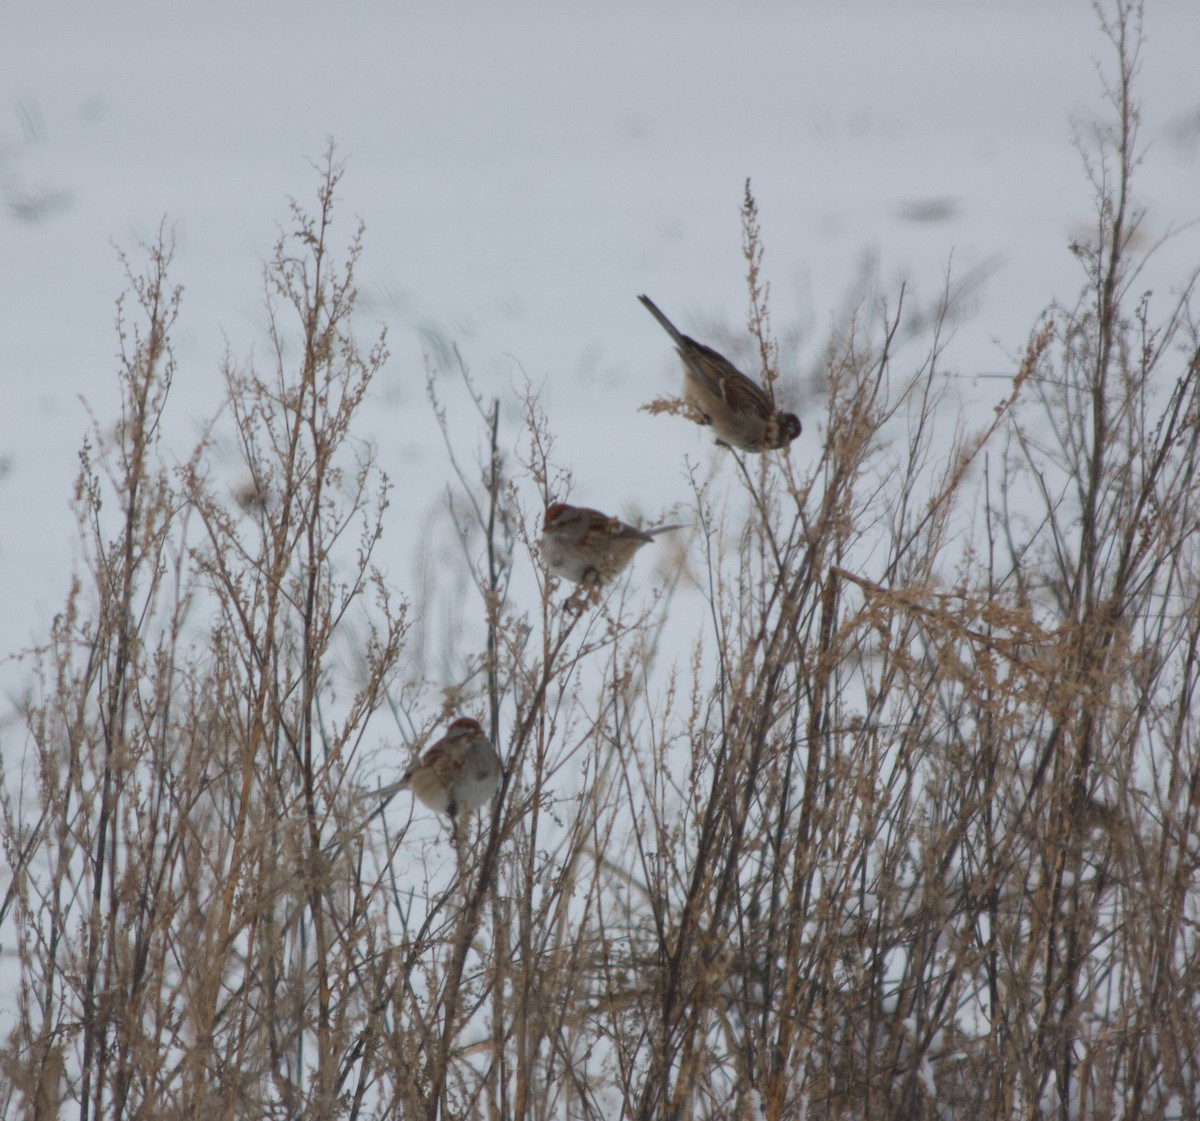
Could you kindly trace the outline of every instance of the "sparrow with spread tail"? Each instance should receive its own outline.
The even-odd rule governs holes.
[[[769,394],[716,351],[681,333],[657,306],[644,294],[639,299],[671,337],[682,360],[685,374],[684,397],[686,403],[699,412],[705,423],[711,426],[721,442],[748,452],[760,453],[768,450],[784,448],[801,433],[801,422],[794,413],[777,411]]]
[[[456,837],[458,814],[480,808],[492,797],[499,785],[502,772],[500,760],[491,742],[476,719],[461,717],[451,723],[444,737],[428,748],[397,782],[376,792],[384,800],[399,791],[410,790],[417,799],[436,812],[449,816]]]
[[[617,575],[629,564],[636,552],[658,534],[680,528],[677,524],[641,530],[594,509],[557,502],[546,507],[541,548],[547,567],[558,576],[577,584],[592,581],[602,583]]]

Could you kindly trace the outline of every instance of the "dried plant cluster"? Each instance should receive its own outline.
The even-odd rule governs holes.
[[[504,462],[498,405],[478,399],[486,452],[449,504],[468,593],[445,610],[470,619],[439,672],[421,660],[427,637],[375,566],[390,485],[354,428],[385,347],[360,348],[353,331],[358,235],[339,259],[329,239],[338,164],[324,164],[315,217],[297,208],[266,272],[271,372],[227,362],[228,412],[249,482],[234,498],[212,470],[209,440],[181,467],[160,454],[159,431],[174,371],[169,243],[160,238],[120,314],[122,422],[83,447],[76,500],[83,553],[80,575],[37,658],[23,712],[25,758],[5,749],[3,938],[20,974],[19,1001],[0,1052],[0,1116],[15,1118],[976,1118],[1200,1117],[1200,732],[1195,704],[1200,675],[1200,343],[1189,278],[1169,306],[1140,292],[1129,190],[1136,164],[1138,11],[1121,4],[1105,27],[1119,58],[1115,131],[1089,152],[1097,215],[1078,303],[1052,307],[1033,334],[1005,397],[979,430],[935,436],[942,342],[936,320],[920,368],[903,370],[895,350],[904,308],[850,326],[828,350],[826,411],[788,454],[717,453],[738,475],[733,504],[698,478],[688,556],[659,593],[635,599],[626,580],[565,606],[534,545],[543,506],[570,486],[531,394],[519,471]],[[457,713],[479,717],[505,763],[497,797],[450,838],[377,814],[370,747],[391,732],[420,746]],[[775,377],[754,201],[743,208],[753,326],[768,387]],[[540,604],[516,603],[510,578],[519,564],[539,572]],[[681,650],[673,608],[686,603],[694,627]]]

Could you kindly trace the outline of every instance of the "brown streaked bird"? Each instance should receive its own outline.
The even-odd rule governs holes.
[[[602,583],[617,575],[629,564],[636,552],[658,534],[682,527],[675,525],[662,526],[647,530],[641,530],[594,509],[557,502],[546,507],[541,548],[546,565],[556,575],[577,584],[590,580]]]
[[[384,800],[400,790],[410,790],[419,801],[436,812],[450,816],[457,837],[457,817],[459,813],[472,811],[484,805],[492,796],[499,785],[502,772],[500,759],[478,720],[461,716],[450,724],[444,737],[428,748],[397,782],[377,792]]]
[[[741,372],[721,354],[681,333],[647,295],[640,295],[639,299],[671,337],[685,368],[684,400],[701,414],[704,423],[710,425],[722,442],[744,451],[756,453],[787,447],[802,431],[801,421],[794,413],[777,411],[767,391]]]

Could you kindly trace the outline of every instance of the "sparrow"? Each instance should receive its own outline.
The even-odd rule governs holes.
[[[681,527],[677,525],[668,525],[646,530],[636,528],[594,509],[557,502],[546,507],[541,546],[546,565],[556,575],[577,584],[587,581],[604,582],[620,573],[630,562],[636,552],[658,534]]]
[[[492,744],[476,719],[461,717],[451,723],[445,735],[425,751],[397,782],[376,793],[385,799],[399,791],[410,790],[419,801],[436,812],[448,815],[456,830],[458,814],[463,811],[470,812],[484,805],[496,791],[501,779],[501,762]]]
[[[748,452],[758,453],[785,447],[801,433],[801,422],[794,413],[777,411],[769,394],[719,353],[681,333],[647,295],[640,295],[639,299],[671,337],[685,368],[684,400],[701,414],[704,424],[710,425],[722,442]]]

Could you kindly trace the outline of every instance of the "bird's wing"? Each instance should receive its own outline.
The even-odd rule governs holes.
[[[607,527],[607,532],[609,536],[621,539],[629,539],[650,542],[652,538],[649,534],[642,530],[629,525],[614,517],[609,519]]]
[[[764,418],[774,416],[775,410],[772,400],[761,387],[726,361],[723,361],[723,368],[720,373],[719,382],[719,391],[731,411],[744,414],[754,413]]]

